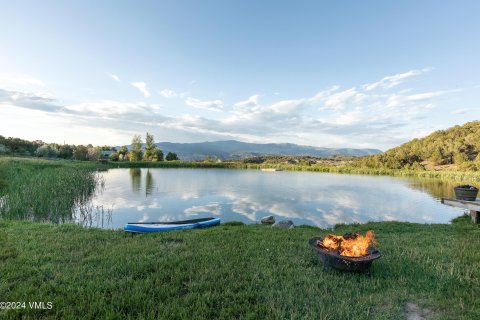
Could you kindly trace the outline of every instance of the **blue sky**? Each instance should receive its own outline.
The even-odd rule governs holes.
[[[386,149],[437,130],[480,118],[480,26],[478,1],[103,1],[0,1],[0,134],[59,143],[127,145],[135,133],[153,132],[157,141],[189,142],[233,139],[252,142],[285,142],[328,147],[368,147]]]

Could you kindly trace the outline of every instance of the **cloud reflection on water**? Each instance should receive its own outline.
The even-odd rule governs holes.
[[[105,191],[94,199],[95,203],[114,207],[113,226],[119,228],[129,221],[145,221],[145,216],[152,221],[172,221],[195,217],[220,216],[223,221],[242,221],[246,223],[258,222],[262,216],[272,214],[279,218],[291,219],[297,224],[307,224],[322,227],[329,227],[337,223],[345,223],[394,220],[427,223],[445,223],[462,212],[442,205],[426,191],[431,184],[437,196],[439,192],[438,181],[420,182],[410,179],[386,177],[297,172],[283,172],[267,173],[253,170],[179,169],[112,169],[104,174],[106,184]]]

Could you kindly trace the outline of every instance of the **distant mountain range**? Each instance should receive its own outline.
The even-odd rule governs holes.
[[[162,142],[155,144],[165,153],[172,152],[176,153],[181,160],[202,160],[207,156],[212,156],[224,160],[237,160],[251,157],[272,155],[291,156],[303,156],[328,157],[337,155],[344,156],[363,156],[377,154],[383,151],[376,149],[331,148],[305,146],[287,143],[278,144],[276,143],[262,144],[241,142],[234,140],[222,141],[194,143],[178,143]]]

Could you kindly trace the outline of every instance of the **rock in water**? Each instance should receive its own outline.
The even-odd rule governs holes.
[[[280,228],[285,229],[290,229],[294,228],[294,223],[290,220],[282,220],[284,221],[280,221],[273,224],[272,227]]]
[[[264,224],[273,224],[275,223],[275,219],[273,215],[269,215],[271,216],[266,216],[262,218],[261,219],[261,223]]]

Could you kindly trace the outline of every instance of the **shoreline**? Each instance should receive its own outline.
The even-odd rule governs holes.
[[[444,179],[470,182],[468,181],[480,182],[480,172],[474,171],[430,171],[390,169],[381,169],[347,166],[319,166],[315,165],[307,166],[279,164],[280,165],[262,164],[247,164],[232,162],[209,163],[199,162],[174,161],[170,162],[111,162],[107,164],[108,168],[199,168],[206,169],[210,168],[227,169],[252,170],[273,169],[277,171],[298,171],[327,173],[350,174],[384,176],[407,177],[429,178],[438,179]]]
[[[112,168],[199,168],[206,169],[210,168],[227,169],[252,170],[273,169],[280,171],[298,171],[327,173],[350,174],[381,176],[408,177],[428,178],[480,183],[480,171],[454,171],[440,170],[436,171],[428,170],[416,170],[394,169],[377,168],[357,167],[345,165],[312,165],[308,166],[304,165],[286,164],[251,164],[235,162],[205,162],[183,161],[172,161],[150,162],[145,161],[135,162],[120,161],[116,162],[110,161],[106,163],[102,163],[98,161],[57,160],[29,157],[12,157],[0,156],[0,179],[1,181],[2,170],[7,170],[1,165],[7,166],[12,163],[19,164],[23,162],[28,165],[62,167],[60,166],[73,167],[78,166],[84,168],[89,168],[93,170],[104,170]]]

